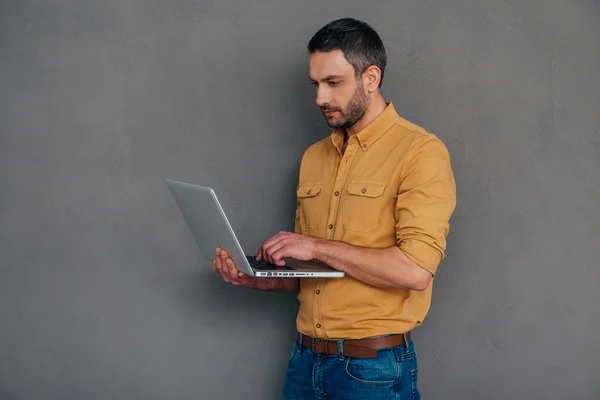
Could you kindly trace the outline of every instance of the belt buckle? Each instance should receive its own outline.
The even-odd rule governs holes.
[[[316,353],[315,344],[317,342],[323,341],[321,340],[323,339],[316,338],[312,338],[311,349],[313,353]]]
[[[326,339],[314,338],[312,340],[312,349],[313,353],[317,353],[316,349],[315,348],[315,344],[319,342],[323,344],[323,350],[322,354],[329,355],[328,349],[326,344],[327,340]]]

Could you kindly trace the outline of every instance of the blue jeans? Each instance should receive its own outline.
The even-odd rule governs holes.
[[[411,340],[405,345],[379,350],[376,358],[368,359],[351,358],[341,355],[330,355],[316,354],[309,348],[303,346],[296,340],[292,350],[286,374],[283,395],[283,400],[393,400],[417,400],[421,398],[417,386],[417,362],[414,344]]]

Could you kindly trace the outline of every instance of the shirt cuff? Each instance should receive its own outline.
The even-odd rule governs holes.
[[[440,248],[417,239],[408,239],[400,242],[399,247],[406,255],[410,259],[418,265],[428,271],[434,276],[440,263],[445,258],[444,251]]]

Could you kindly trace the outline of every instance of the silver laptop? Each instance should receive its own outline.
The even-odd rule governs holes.
[[[173,180],[167,179],[167,185],[189,228],[202,255],[212,261],[216,255],[216,248],[220,247],[226,250],[239,270],[247,275],[259,277],[287,277],[294,278],[299,277],[332,278],[342,277],[346,274],[317,261],[304,261],[288,258],[284,258],[285,266],[279,266],[262,259],[258,262],[255,256],[247,255],[243,250],[221,206],[215,193],[211,188]]]

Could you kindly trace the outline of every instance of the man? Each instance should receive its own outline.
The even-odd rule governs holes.
[[[285,381],[284,399],[415,399],[421,397],[417,388],[417,361],[410,331],[421,324],[430,306],[433,277],[444,255],[450,220],[456,203],[455,182],[447,149],[437,137],[399,116],[391,103],[384,100],[380,90],[387,59],[383,43],[377,33],[367,24],[353,19],[341,19],[330,23],[318,31],[308,44],[310,56],[310,79],[316,88],[316,101],[333,131],[331,135],[308,148],[302,157],[297,192],[295,233],[281,232],[265,241],[256,256],[282,266],[282,258],[288,257],[304,260],[317,259],[347,274],[342,279],[287,279],[253,278],[239,272],[225,250],[217,249],[214,268],[227,282],[263,290],[298,291],[300,306],[297,318],[298,339],[292,350]]]

